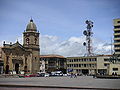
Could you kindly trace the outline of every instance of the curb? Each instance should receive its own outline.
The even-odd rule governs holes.
[[[31,85],[20,85],[6,84],[0,84],[0,87],[12,87],[17,88],[15,87],[20,88],[32,88],[30,87],[35,88],[55,88],[68,89],[91,89],[94,90],[92,89],[97,90],[120,90],[120,89],[106,88],[98,88],[84,87],[73,87],[59,86],[45,86]]]

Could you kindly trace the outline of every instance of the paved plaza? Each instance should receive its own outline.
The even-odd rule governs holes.
[[[29,85],[34,86],[47,86],[62,87],[72,87],[87,88],[101,88],[110,89],[108,88],[115,89],[120,89],[120,79],[100,79],[94,78],[91,76],[78,76],[77,78],[63,77],[36,77],[20,78],[0,78],[0,86],[3,85],[26,85],[31,86]]]

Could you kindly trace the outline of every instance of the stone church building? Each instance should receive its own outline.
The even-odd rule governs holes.
[[[34,73],[39,72],[40,67],[39,62],[40,51],[39,44],[39,31],[38,33],[37,28],[32,19],[31,19],[27,26],[25,31],[23,33],[23,45],[22,45],[17,41],[16,43],[12,44],[13,43],[7,44],[4,42],[2,50],[4,54],[4,70],[6,74],[7,74],[14,71],[14,73],[15,71],[17,75],[18,74],[23,71],[26,73]]]

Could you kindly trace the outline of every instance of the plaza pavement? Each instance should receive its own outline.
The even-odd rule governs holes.
[[[36,87],[41,88],[39,87],[46,88],[44,87],[51,88],[59,88],[78,89],[82,88],[80,89],[85,88],[83,89],[87,88],[85,89],[89,88],[87,89],[102,89],[100,90],[105,89],[109,89],[107,90],[113,89],[115,90],[120,89],[120,79],[100,79],[94,78],[91,76],[78,76],[77,78],[63,77],[34,77],[18,78],[0,78],[0,85],[1,89],[3,87],[11,86],[12,84],[14,88],[14,84],[17,88],[17,86],[19,87],[23,86],[22,87],[28,86],[26,87]],[[50,90],[49,88],[48,90]]]

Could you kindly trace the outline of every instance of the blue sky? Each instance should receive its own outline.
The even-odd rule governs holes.
[[[93,37],[101,40],[106,42],[110,42],[111,37],[113,37],[113,19],[118,18],[120,18],[120,0],[0,0],[0,42],[4,41],[2,40],[11,41],[16,41],[18,37],[22,37],[22,34],[25,29],[26,29],[26,25],[27,25],[31,17],[32,17],[41,35],[46,35],[57,36],[62,41],[67,40],[71,37],[79,37],[83,36],[83,32],[86,28],[86,26],[85,22],[87,19],[93,21],[94,23],[93,31],[94,33]]]
[[[26,26],[29,21],[30,17],[32,17],[37,26],[38,30],[40,31],[42,35],[54,35],[60,37],[62,40],[67,39],[72,36],[76,36],[78,37],[82,35],[83,30],[87,29],[86,28],[86,24],[83,22],[88,19],[93,21],[94,23],[93,31],[94,33],[94,37],[96,37],[100,39],[109,41],[111,39],[108,39],[112,36],[113,30],[113,19],[118,18],[120,17],[120,1],[118,0],[0,0],[0,25],[1,29],[0,34],[0,40],[6,40],[8,39],[13,41],[14,40],[18,37],[16,36],[20,36],[23,31],[25,30]]]

